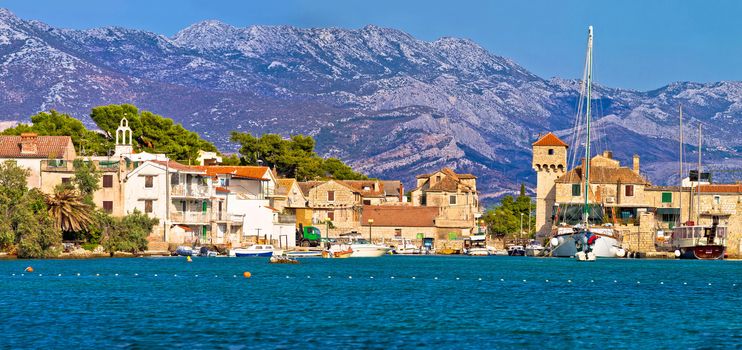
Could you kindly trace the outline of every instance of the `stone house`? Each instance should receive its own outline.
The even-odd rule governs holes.
[[[76,157],[76,153],[70,136],[39,136],[35,133],[23,133],[19,136],[0,136],[0,162],[11,160],[21,167],[28,169],[30,172],[27,179],[27,185],[31,188],[42,188],[41,175],[41,165],[42,161],[47,161],[47,165],[52,164],[66,167],[66,163],[74,161]]]
[[[287,210],[293,212],[293,209],[306,207],[307,201],[298,183],[295,179],[277,179],[276,190],[274,197],[273,207],[280,212],[284,212]]]
[[[448,168],[444,168],[435,172],[417,176],[417,187],[411,191],[412,206],[433,207],[440,208],[440,213],[436,221],[436,226],[457,237],[473,234],[477,225],[477,221],[481,214],[476,186],[476,176],[469,174],[458,174]]]
[[[362,236],[366,237],[370,234],[373,241],[382,240],[400,239],[417,240],[425,237],[441,239],[444,239],[447,231],[436,226],[436,220],[440,214],[440,209],[437,207],[426,207],[406,205],[407,206],[396,205],[392,206],[376,205],[364,205],[361,217],[361,228],[359,231]],[[372,220],[371,224],[368,220]]]
[[[341,233],[356,230],[359,226],[359,222],[361,214],[361,191],[342,182],[344,181],[330,180],[328,181],[319,181],[301,182],[298,184],[302,191],[306,200],[308,208],[311,208],[312,222],[315,224],[321,224],[328,220],[332,221],[336,228],[334,232]]]

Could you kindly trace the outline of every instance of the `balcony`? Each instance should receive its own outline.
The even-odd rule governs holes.
[[[210,222],[211,212],[186,212],[176,211],[170,213],[170,217],[171,221],[175,223],[194,224],[206,224]]]
[[[243,214],[221,213],[223,214],[217,214],[215,220],[221,222],[231,222],[233,225],[238,224],[240,225],[244,222],[245,214],[244,214]]]
[[[209,187],[201,185],[185,185],[181,184],[179,185],[175,185],[171,187],[171,196],[174,197],[202,198],[209,198],[210,194]]]

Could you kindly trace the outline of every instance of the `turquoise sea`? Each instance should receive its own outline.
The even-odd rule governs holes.
[[[376,259],[303,259],[300,265],[271,265],[263,258],[194,258],[190,264],[183,258],[139,258],[76,260],[0,260],[1,348],[225,348],[232,349],[269,348],[316,349],[387,348],[584,348],[615,349],[742,348],[742,261],[606,260],[581,264],[570,259],[547,259],[518,257],[388,256]],[[22,272],[29,265],[35,269],[34,273]],[[251,278],[242,277],[249,270]]]

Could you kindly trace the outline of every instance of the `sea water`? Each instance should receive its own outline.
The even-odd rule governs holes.
[[[606,348],[733,348],[742,345],[742,261],[698,261],[603,259],[590,263],[555,258],[432,256],[386,256],[381,258],[351,259],[306,258],[297,265],[275,265],[262,258],[195,258],[189,263],[183,258],[135,258],[79,260],[0,260],[0,348],[226,348],[230,349],[267,348],[323,349],[336,348]],[[33,273],[23,271],[28,266],[35,268]]]

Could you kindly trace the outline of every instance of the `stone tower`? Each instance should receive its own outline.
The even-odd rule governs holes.
[[[132,130],[129,128],[128,121],[125,117],[121,119],[120,124],[116,131],[116,135],[115,156],[129,155],[133,153],[132,138]]]
[[[538,237],[544,237],[550,233],[552,225],[551,218],[556,196],[556,191],[555,180],[565,174],[567,165],[567,151],[568,145],[551,132],[550,132],[532,144],[533,152],[532,167],[537,173],[536,212],[536,231]]]

